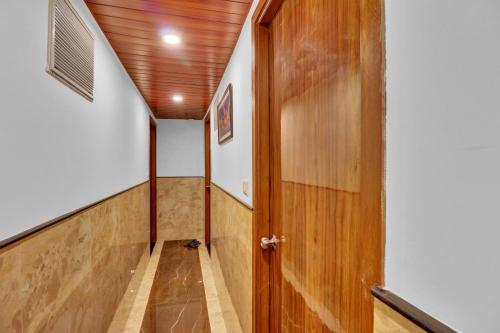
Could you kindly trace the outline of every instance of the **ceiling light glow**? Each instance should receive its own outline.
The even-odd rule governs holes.
[[[172,34],[164,34],[162,38],[165,43],[173,45],[179,44],[181,41],[180,37],[176,35]]]
[[[181,102],[183,101],[183,97],[179,95],[175,95],[172,97],[173,101],[177,102]]]

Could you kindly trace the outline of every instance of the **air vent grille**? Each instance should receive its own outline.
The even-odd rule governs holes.
[[[48,60],[48,72],[90,100],[93,100],[94,82],[94,38],[92,34],[71,4],[68,0],[50,0]]]

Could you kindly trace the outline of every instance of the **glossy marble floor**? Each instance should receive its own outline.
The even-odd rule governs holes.
[[[141,331],[145,333],[157,333],[166,332],[173,333],[196,332],[211,332],[203,279],[198,249],[189,249],[182,246],[188,241],[169,241],[164,242],[156,274]]]

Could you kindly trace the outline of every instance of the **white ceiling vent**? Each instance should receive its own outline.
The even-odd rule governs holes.
[[[47,70],[50,74],[57,78],[91,101],[93,100],[94,82],[94,37],[76,11],[68,0],[50,0],[49,19],[48,67]]]

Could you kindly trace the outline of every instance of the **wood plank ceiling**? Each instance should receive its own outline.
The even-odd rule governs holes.
[[[85,0],[87,5],[138,88],[145,98],[157,118],[172,119],[202,119],[216,90],[232,52],[251,4],[251,0]],[[180,37],[181,41],[178,45],[169,45],[162,40],[167,33]],[[177,102],[173,100],[174,95],[183,96],[183,102]]]

